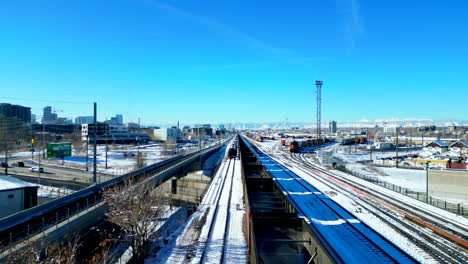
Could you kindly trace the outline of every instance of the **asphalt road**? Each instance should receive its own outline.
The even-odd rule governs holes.
[[[10,174],[14,174],[32,177],[37,177],[56,180],[75,183],[85,184],[89,184],[92,182],[93,174],[91,170],[87,172],[80,170],[71,168],[67,168],[45,165],[41,164],[40,167],[44,168],[44,173],[33,172],[29,170],[32,167],[38,167],[38,164],[33,164],[26,162],[28,159],[24,157],[20,157],[16,158],[9,158],[8,161],[9,165],[8,172]],[[117,176],[111,175],[106,175],[99,173],[97,176],[97,181],[100,182],[105,181],[112,178]],[[21,161],[25,162],[25,167],[17,167],[16,162]],[[4,173],[4,168],[0,168],[0,173]]]

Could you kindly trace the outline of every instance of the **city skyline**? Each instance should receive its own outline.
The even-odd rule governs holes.
[[[0,43],[0,85],[5,88],[1,101],[30,106],[32,113],[39,117],[44,106],[53,104],[61,117],[92,116],[93,102],[98,102],[98,119],[103,120],[119,113],[124,115],[127,121],[152,124],[181,122],[188,123],[268,122],[286,120],[314,123],[315,119],[315,79],[323,80],[322,120],[334,120],[341,122],[349,120],[406,118],[465,120],[467,115],[461,102],[468,100],[468,82],[467,71],[468,23],[464,17],[468,2],[442,3],[438,1],[427,1],[423,4],[396,0],[391,5],[358,1],[328,1],[290,5],[276,3],[224,2],[208,1],[201,4],[176,1],[82,1],[78,3],[23,1],[2,4],[0,26],[5,29],[5,42]],[[262,19],[257,19],[257,12],[262,12]],[[433,19],[436,12],[441,19]]]

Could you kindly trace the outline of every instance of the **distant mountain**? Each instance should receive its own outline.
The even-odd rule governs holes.
[[[447,119],[439,120],[408,118],[405,119],[395,118],[389,119],[365,120],[336,122],[338,127],[349,127],[362,128],[379,126],[380,127],[386,126],[393,127],[391,126],[412,127],[435,125],[436,127],[459,126],[468,126],[468,120],[453,120]],[[258,122],[253,122],[251,123],[233,123],[232,126],[237,129],[256,129],[260,130],[271,129],[278,129],[295,127],[302,128],[315,128],[317,124],[309,122],[287,122],[266,122],[262,123]],[[328,128],[328,122],[324,122],[321,127]]]

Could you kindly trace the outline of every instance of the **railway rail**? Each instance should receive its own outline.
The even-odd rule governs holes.
[[[226,263],[226,252],[229,241],[229,226],[231,219],[231,201],[234,182],[234,177],[236,169],[235,158],[228,157],[226,168],[222,175],[221,180],[222,178],[221,188],[217,188],[216,194],[214,198],[215,203],[214,212],[212,215],[208,233],[207,241],[201,255],[199,263]],[[237,149],[237,141],[235,140],[232,145],[232,148]]]
[[[444,263],[468,263],[468,259],[467,252],[455,244],[453,240],[449,242],[443,237],[434,237],[434,232],[402,217],[402,212],[410,212],[418,217],[438,226],[447,226],[442,224],[446,220],[432,214],[427,218],[427,213],[414,206],[407,205],[386,194],[375,189],[360,185],[348,179],[342,175],[338,175],[327,170],[315,164],[301,154],[273,154],[275,158],[287,164],[299,164],[295,168],[299,169],[314,179],[346,196],[354,201],[358,205],[372,213],[411,241],[439,262]],[[466,228],[452,223],[452,231],[463,238],[466,233]],[[398,210],[396,214],[394,210],[396,206]],[[364,194],[369,194],[369,196],[363,195]]]

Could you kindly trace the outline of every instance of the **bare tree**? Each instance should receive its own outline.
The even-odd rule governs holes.
[[[100,243],[94,251],[93,254],[90,259],[86,261],[86,263],[93,264],[106,264],[115,263],[116,261],[115,257],[111,252],[111,248],[113,244],[109,239],[105,239]]]
[[[160,192],[154,191],[155,183],[143,182],[136,182],[129,180],[122,185],[110,189],[104,192],[104,197],[108,207],[108,211],[107,216],[109,221],[120,226],[125,235],[129,240],[133,255],[133,260],[137,263],[143,263],[145,255],[151,243],[156,237],[156,231],[159,227],[158,224],[159,218],[165,213],[168,203],[168,199],[163,196]]]
[[[78,250],[81,245],[78,234],[72,237],[65,237],[62,242],[54,242],[52,243],[48,242],[46,237],[39,240],[29,241],[25,248],[14,252],[8,256],[7,263],[11,264],[15,263],[26,264],[73,264],[77,263],[77,256]]]

